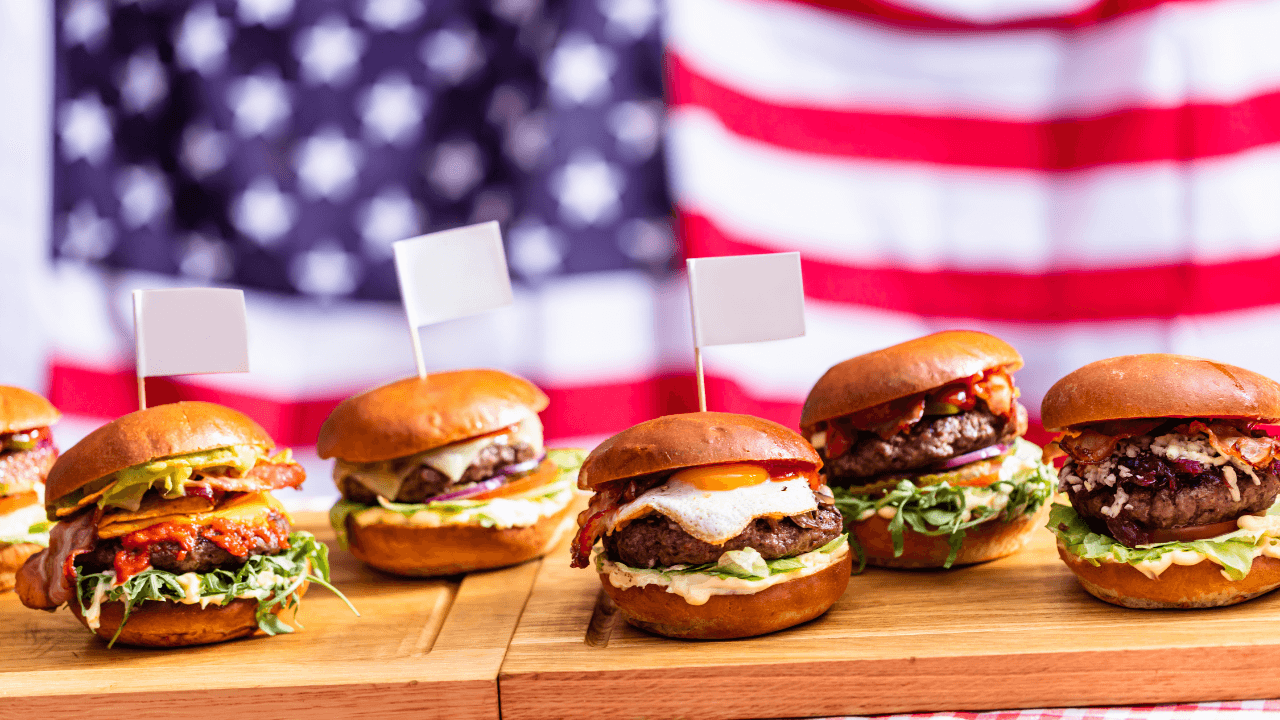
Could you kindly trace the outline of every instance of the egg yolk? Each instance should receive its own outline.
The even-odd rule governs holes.
[[[671,480],[678,480],[701,490],[716,491],[732,490],[736,488],[760,484],[770,479],[769,473],[762,467],[749,464],[726,464],[720,465],[695,467],[679,471],[672,476]]]

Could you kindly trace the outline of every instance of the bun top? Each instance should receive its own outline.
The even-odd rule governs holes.
[[[846,415],[941,386],[998,367],[1004,367],[1011,372],[1023,367],[1022,357],[1011,345],[984,332],[954,330],[935,333],[849,359],[832,367],[818,380],[805,401],[800,422],[801,428],[808,430],[819,422]]]
[[[160,458],[229,446],[246,444],[272,447],[275,443],[262,427],[242,413],[217,404],[197,401],[186,401],[152,407],[122,416],[98,428],[60,456],[50,471],[46,483],[46,504],[52,504],[64,496],[98,479],[123,469]]]
[[[61,414],[54,406],[41,396],[21,388],[9,386],[0,386],[0,433],[17,432],[52,425],[61,418]]]
[[[698,412],[659,417],[636,425],[617,434],[597,446],[586,459],[578,474],[579,488],[589,489],[607,482],[697,466],[741,462],[789,461],[820,468],[823,463],[813,447],[797,433],[778,423],[748,415],[713,412]]]
[[[1280,385],[1263,375],[1234,366],[1195,357],[1170,354],[1141,354],[1116,357],[1093,362],[1068,374],[1052,386],[1042,401],[1042,421],[1047,430],[1061,430],[1079,424],[1130,418],[1197,417],[1246,418],[1267,421],[1280,419]]]
[[[321,458],[336,457],[349,462],[373,462],[407,456],[502,429],[545,409],[549,401],[544,393],[525,379],[497,370],[473,369],[434,373],[424,380],[415,376],[390,383],[344,400],[331,413],[320,430],[316,450]]]

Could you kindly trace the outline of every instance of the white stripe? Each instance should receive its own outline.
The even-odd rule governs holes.
[[[1068,173],[1045,173],[1023,170],[961,168],[896,162],[831,158],[788,151],[732,134],[707,110],[683,108],[672,114],[669,133],[672,183],[679,206],[711,217],[728,232],[769,242],[772,248],[858,265],[1036,272],[1241,259],[1280,252],[1280,144],[1228,157],[1185,163],[1151,163],[1109,166]]]
[[[428,370],[470,367],[499,367],[556,385],[563,379],[579,384],[626,382],[652,375],[659,367],[655,317],[660,294],[652,280],[640,273],[620,272],[558,278],[543,285],[537,292],[519,291],[514,306],[423,328],[423,344]],[[415,371],[405,315],[398,303],[350,301],[320,304],[309,299],[246,291],[250,346],[250,373],[193,376],[183,381],[284,400],[325,399],[350,394]],[[106,372],[132,368],[132,319],[128,299],[131,289],[177,286],[182,281],[166,276],[130,272],[116,277],[81,265],[59,262],[48,295],[54,305],[48,326],[55,354],[76,365]]]
[[[1216,103],[1231,102],[1280,88],[1280,53],[1275,52],[1275,29],[1280,26],[1280,0],[1222,0],[1217,2],[1164,4],[1153,10],[1073,32],[1042,30],[960,33],[937,33],[903,30],[792,3],[763,0],[683,0],[669,4],[668,46],[701,74],[767,102],[814,107],[968,116],[1025,121],[1096,114],[1124,107],[1171,107],[1193,102]]]
[[[939,330],[958,328],[982,329],[1006,340],[1022,353],[1027,366],[1016,375],[1026,406],[1036,413],[1042,396],[1058,378],[1095,359],[1130,353],[1175,352],[1212,358],[1280,378],[1280,335],[1264,331],[1280,324],[1280,305],[1218,315],[1170,319],[1042,324],[933,319],[812,300],[807,301],[805,338],[704,349],[707,374],[736,380],[752,398],[800,403],[826,368],[848,358]],[[517,320],[480,323],[474,318],[443,325],[426,345],[435,367],[497,366],[521,372],[544,385],[562,387],[643,380],[664,371],[689,371],[693,363],[687,288],[682,278],[658,284],[631,273],[607,273],[568,280],[516,301],[541,309]],[[188,382],[232,388],[280,400],[331,399],[413,371],[413,366],[402,313],[392,303],[338,303],[323,312],[305,310],[312,303],[250,294],[247,298],[251,325],[251,374],[191,377]],[[71,351],[63,347],[63,358],[82,366],[94,358],[84,342]],[[64,324],[56,328],[59,345],[82,326]],[[71,288],[64,272],[55,294],[73,291],[80,301],[88,294]],[[69,424],[65,432],[73,436],[88,430]],[[143,276],[120,284],[121,294]],[[115,341],[128,348],[128,339],[123,335]],[[273,328],[279,335],[262,335]]]
[[[1007,341],[1022,354],[1026,365],[1014,377],[1022,392],[1022,402],[1037,416],[1042,397],[1057,379],[1092,361],[1119,355],[1154,352],[1169,352],[1211,358],[1280,379],[1280,336],[1264,331],[1280,323],[1280,305],[1211,316],[1150,320],[1040,324],[933,319],[809,300],[807,304],[807,337],[784,341],[703,349],[707,373],[736,379],[752,397],[801,403],[812,386],[830,366],[846,359],[929,333],[947,329],[974,329],[988,332]]]

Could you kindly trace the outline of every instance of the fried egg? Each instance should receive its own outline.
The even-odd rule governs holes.
[[[612,519],[610,532],[628,522],[653,512],[661,514],[675,522],[691,536],[714,545],[720,545],[743,532],[753,520],[763,517],[787,517],[817,510],[818,503],[807,479],[801,477],[778,481],[771,480],[726,490],[706,490],[688,482],[678,472],[665,484],[650,490],[631,502],[619,507]]]

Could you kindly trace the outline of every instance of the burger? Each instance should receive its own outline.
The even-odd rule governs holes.
[[[1132,608],[1194,608],[1223,606],[1245,601],[1280,586],[1280,443],[1259,426],[1280,419],[1280,385],[1257,373],[1209,360],[1165,353],[1115,357],[1086,365],[1058,381],[1045,396],[1042,407],[1045,426],[1062,432],[1045,454],[1066,457],[1059,473],[1059,486],[1071,505],[1054,504],[1048,525],[1056,535],[1059,555],[1089,593],[1107,602]]]
[[[13,589],[17,571],[27,559],[48,544],[48,527],[42,503],[45,478],[57,458],[58,452],[49,429],[62,415],[44,398],[17,387],[0,386],[0,592]]]
[[[644,422],[607,439],[586,458],[579,474],[578,487],[595,493],[579,518],[580,532],[572,547],[572,566],[586,568],[597,540],[602,544],[593,561],[604,588],[627,623],[669,637],[703,639],[735,638],[765,634],[812,620],[827,611],[845,591],[851,572],[851,558],[840,515],[818,473],[822,460],[802,437],[779,424],[747,415],[702,412],[667,416]]]
[[[1018,551],[1042,522],[1054,485],[1052,468],[1041,463],[1041,448],[1022,439],[1028,418],[1010,374],[1023,366],[1022,358],[1012,346],[986,333],[946,330],[847,360],[830,368],[813,387],[802,408],[801,429],[824,459],[823,473],[864,565],[909,568],[943,568],[992,560]]]
[[[471,369],[403,379],[347,399],[337,406],[321,427],[317,448],[321,458],[336,458],[333,478],[343,498],[331,510],[331,521],[342,546],[364,562],[380,570],[405,576],[437,576],[512,565],[542,556],[552,546],[561,528],[570,525],[570,504],[575,499],[574,476],[582,456],[576,451],[545,451],[538,412],[546,408],[549,399],[529,381],[497,370]]]
[[[292,630],[277,614],[284,608],[295,610],[309,582],[329,587],[327,549],[309,533],[293,530],[287,513],[270,491],[300,486],[306,475],[287,450],[272,454],[273,441],[261,427],[243,414],[209,402],[182,402],[157,406],[125,415],[95,430],[60,457],[48,475],[45,508],[53,525],[48,548],[30,557],[18,572],[17,593],[27,607],[53,611],[64,604],[90,630],[111,643],[168,647],[213,643],[250,635],[259,629],[270,635]]]

